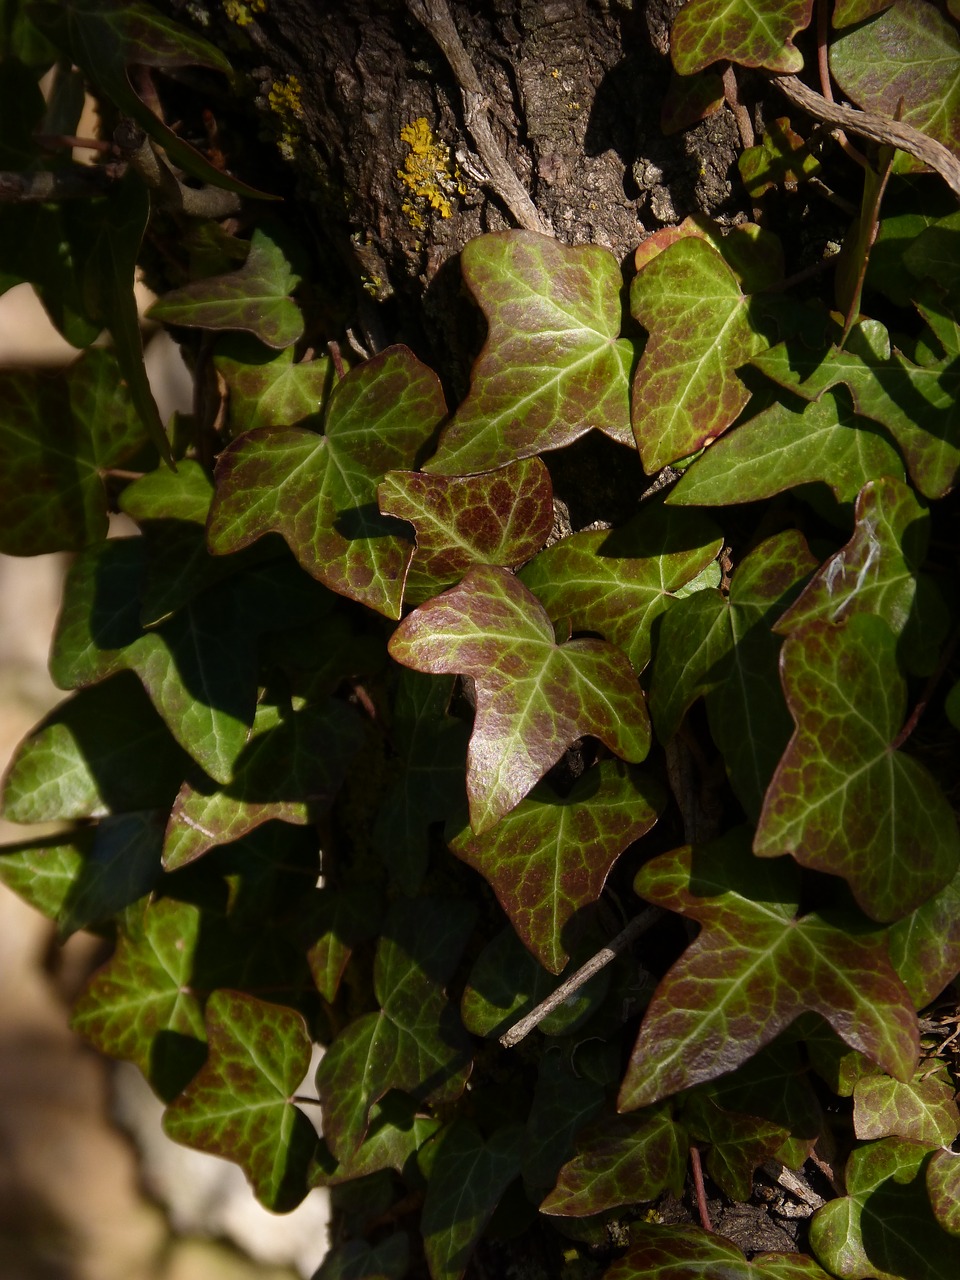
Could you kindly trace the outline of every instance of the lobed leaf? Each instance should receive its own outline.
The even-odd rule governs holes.
[[[487,318],[489,335],[472,372],[470,392],[447,427],[426,470],[437,475],[462,475],[493,470],[521,458],[564,447],[594,427],[625,445],[631,443],[629,416],[629,376],[632,358],[632,344],[618,337],[621,318],[619,295],[623,280],[617,262],[607,250],[595,245],[568,246],[555,239],[527,231],[517,230],[485,234],[469,242],[460,253],[464,280]]]
[[[690,75],[719,60],[732,61],[744,66],[759,67],[784,74],[795,73],[803,68],[803,58],[793,43],[792,37],[810,24],[813,0],[721,0],[688,0],[673,22],[670,44],[673,64],[680,75]]]
[[[960,1235],[960,1157],[951,1150],[942,1150],[934,1153],[926,1171],[926,1182],[929,1198],[937,1219],[941,1227],[955,1237]]]
[[[330,1250],[312,1280],[401,1280],[408,1274],[409,1260],[409,1241],[406,1234],[398,1232],[373,1245],[362,1239],[354,1239]]]
[[[58,936],[63,939],[80,929],[106,921],[149,893],[155,886],[161,873],[162,815],[153,812],[106,815],[97,825],[91,848],[64,902],[58,917]]]
[[[87,827],[68,834],[62,833],[0,846],[0,881],[36,910],[51,920],[57,920],[80,875],[96,834],[95,828]]]
[[[477,691],[476,718],[468,752],[467,781],[471,827],[481,836],[514,807],[577,739],[591,733],[625,759],[639,763],[649,750],[649,723],[642,695],[625,654],[602,640],[573,640],[557,646],[550,619],[534,596],[506,570],[484,566],[472,569],[459,585],[419,608],[401,623],[388,644],[392,658],[417,670],[474,677]]]
[[[333,388],[334,376],[332,361],[327,357],[295,362],[293,349],[290,345],[278,351],[266,349],[259,343],[243,335],[228,335],[217,342],[213,364],[226,383],[228,394],[228,422],[232,436],[263,427],[294,426],[321,413]]]
[[[960,869],[945,887],[908,914],[893,923],[887,930],[889,952],[893,964],[912,997],[916,1008],[920,1009],[934,1000],[960,971]]]
[[[538,457],[518,460],[494,472],[463,477],[411,472],[389,472],[378,488],[380,513],[409,521],[416,531],[416,546],[404,586],[404,601],[417,605],[459,580],[474,564],[490,564],[513,568],[532,558],[546,542],[553,524],[552,487],[548,470]]]
[[[776,857],[789,852],[801,865],[844,877],[862,909],[876,920],[896,920],[919,907],[952,880],[960,862],[960,835],[954,815],[936,782],[922,764],[894,748],[894,741],[905,717],[906,687],[896,665],[896,639],[882,618],[856,612],[837,625],[814,620],[786,639],[781,658],[783,686],[796,729],[767,792],[753,847],[759,857]]]
[[[291,1101],[310,1064],[311,1047],[303,1017],[293,1009],[265,1002],[239,991],[220,990],[213,993],[206,1007],[206,1027],[209,1055],[202,1069],[171,1104],[164,1115],[164,1131],[173,1140],[231,1160],[242,1166],[261,1204],[274,1212],[286,1212],[297,1206],[307,1192],[306,1173],[317,1140],[310,1123]]]
[[[404,577],[413,550],[404,523],[381,515],[376,506],[377,485],[387,471],[410,468],[446,411],[438,378],[405,347],[391,347],[347,374],[331,394],[324,436],[300,427],[265,428],[247,432],[220,454],[216,473],[216,494],[209,518],[208,544],[215,555],[236,552],[271,531],[282,533],[302,568],[330,588],[393,618],[399,617]]]
[[[655,1226],[640,1222],[632,1225],[630,1251],[605,1272],[604,1280],[690,1280],[697,1276],[707,1280],[790,1280],[828,1280],[827,1275],[811,1257],[795,1253],[758,1253],[749,1263],[738,1247],[718,1234],[706,1232],[695,1226]]]
[[[526,1126],[526,1141],[523,1160],[523,1179],[528,1198],[534,1203],[541,1201],[555,1184],[561,1166],[572,1156],[574,1135],[601,1110],[605,1099],[604,1082],[591,1073],[580,1070],[572,1055],[553,1045],[539,1060],[537,1082]],[[619,1053],[613,1067],[616,1075],[620,1068]]]
[[[960,1109],[957,1105],[954,1088],[944,1064],[935,1070],[925,1069],[910,1081],[899,1081],[884,1075],[870,1074],[859,1079],[854,1088],[854,1131],[859,1139],[878,1139],[892,1136],[912,1140],[928,1146],[950,1147],[960,1131]]]
[[[855,1047],[900,1080],[911,1077],[919,1052],[917,1022],[909,996],[887,959],[884,933],[853,915],[809,913],[797,919],[799,873],[788,861],[761,863],[750,855],[742,828],[701,849],[684,849],[652,859],[637,875],[635,890],[649,901],[701,922],[702,931],[660,982],[647,1009],[617,1102],[621,1110],[634,1110],[689,1087],[727,1074],[770,1042],[806,1010],[818,1012],[848,1045]]]
[[[467,824],[447,840],[452,852],[477,870],[490,884],[522,942],[545,968],[558,975],[570,958],[564,942],[565,927],[577,911],[598,900],[611,867],[623,851],[652,827],[665,800],[657,784],[607,759],[583,774],[563,801],[543,786],[483,835],[474,835]]]
[[[758,1167],[775,1156],[789,1136],[789,1129],[766,1118],[743,1112],[732,1112],[721,1105],[713,1090],[701,1089],[692,1092],[686,1100],[682,1111],[684,1124],[690,1136],[698,1145],[707,1144],[705,1164],[707,1172],[725,1194],[735,1202],[748,1202],[753,1192],[754,1175]]]

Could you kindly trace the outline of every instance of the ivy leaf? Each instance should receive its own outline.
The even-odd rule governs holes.
[[[405,347],[391,347],[348,373],[331,393],[324,436],[299,427],[266,428],[248,432],[221,453],[216,472],[216,494],[209,520],[209,546],[215,555],[236,552],[271,531],[282,533],[302,568],[330,588],[395,619],[400,616],[403,579],[413,550],[404,523],[381,515],[376,506],[377,485],[387,471],[414,467],[417,454],[447,412],[438,378]]]
[[[650,689],[650,710],[659,740],[667,744],[677,732],[686,711],[699,696],[706,696],[711,734],[722,753],[737,796],[751,814],[759,812],[766,788],[790,736],[790,720],[780,689],[777,671],[779,644],[769,627],[782,613],[815,563],[801,534],[787,530],[757,546],[735,570],[727,597],[717,590],[703,590],[673,604],[661,624]]]
[[[512,568],[530,559],[546,542],[553,524],[552,487],[548,470],[539,458],[521,459],[494,472],[464,477],[433,476],[422,472],[390,472],[378,488],[378,500],[382,514],[408,520],[416,530],[416,550],[410,564],[404,590],[405,603],[419,604],[459,580],[472,565],[485,563]]]
[[[760,145],[749,147],[738,157],[738,168],[741,179],[751,199],[757,200],[773,187],[795,188],[803,181],[820,173],[822,165],[806,140],[794,131],[789,118],[781,117],[770,121],[765,130]]]
[[[573,1157],[560,1170],[556,1185],[540,1206],[540,1213],[576,1217],[588,1216],[623,1205],[653,1200],[665,1189],[679,1196],[684,1183],[687,1140],[683,1129],[675,1124],[668,1109],[656,1107],[628,1116],[602,1115],[578,1134]]]
[[[780,661],[784,690],[796,730],[768,789],[754,843],[754,852],[764,858],[790,853],[802,865],[846,878],[859,906],[874,919],[892,921],[913,911],[949,882],[960,864],[960,834],[950,806],[927,769],[892,745],[905,717],[906,687],[896,663],[896,639],[882,618],[855,613],[839,624],[812,622],[786,639]]]
[[[163,1129],[175,1141],[234,1161],[244,1170],[260,1203],[274,1212],[286,1212],[297,1206],[307,1193],[306,1173],[316,1142],[315,1130],[291,1100],[310,1066],[311,1046],[302,1015],[292,1009],[264,1002],[240,991],[216,990],[207,1004],[205,1019],[209,1053],[206,1064],[165,1111]]]
[[[887,959],[884,933],[852,914],[823,916],[814,911],[797,919],[799,870],[785,859],[764,864],[750,855],[742,828],[701,849],[683,849],[657,857],[640,869],[634,889],[647,900],[702,923],[701,933],[662,979],[647,1010],[620,1093],[619,1108],[628,1111],[651,1104],[675,1092],[723,1076],[748,1059],[808,1009],[819,1013],[843,1039],[900,1080],[911,1077],[919,1052],[917,1022],[909,997]]]
[[[244,624],[242,595],[230,583],[190,601],[161,628],[144,631],[139,622],[138,593],[144,574],[145,547],[142,538],[112,539],[79,556],[69,574],[50,664],[53,678],[63,688],[85,687],[123,670],[135,671],[174,737],[213,778],[227,783],[254,721],[256,697],[256,631]]]
[[[863,108],[891,118],[898,118],[898,106],[903,99],[902,120],[955,151],[960,147],[960,38],[955,25],[927,0],[900,0],[874,20],[844,31],[830,42],[830,70],[845,94]],[[921,163],[900,151],[893,168],[900,172],[924,168]]]
[[[57,920],[80,874],[91,849],[96,832],[94,827],[79,829],[66,835],[62,833],[0,846],[0,881],[36,910],[51,920]]]
[[[148,311],[149,318],[167,324],[208,329],[242,330],[252,334],[267,346],[277,349],[287,348],[303,335],[303,318],[297,305],[289,296],[301,279],[293,271],[281,245],[267,230],[258,226],[252,233],[248,255],[242,267],[224,275],[197,280],[163,295]]]
[[[99,822],[90,851],[64,903],[58,919],[58,934],[62,941],[78,930],[108,919],[150,892],[156,884],[161,871],[162,817],[154,812],[106,816]]]
[[[264,703],[258,709],[251,738],[236,759],[232,782],[222,789],[206,783],[184,782],[171,812],[162,849],[165,869],[176,870],[218,845],[232,843],[266,822],[276,819],[301,826],[318,820],[332,802],[364,737],[360,719],[346,706],[330,698],[322,707],[307,707],[284,715],[282,709]]]
[[[669,505],[688,506],[726,505],[760,500],[800,485],[820,481],[830,486],[839,503],[852,501],[866,482],[884,476],[903,478],[903,464],[895,449],[870,421],[853,414],[840,397],[827,393],[798,412],[780,400],[714,444],[685,472],[666,500]]]
[[[167,898],[144,904],[141,910],[126,913],[113,956],[93,977],[75,1004],[70,1025],[103,1053],[135,1063],[160,1096],[166,1100],[175,1097],[203,1063],[206,1036],[200,1002],[190,985],[200,925],[199,908]]]
[[[731,1201],[748,1202],[752,1193],[754,1174],[758,1166],[775,1156],[789,1135],[789,1129],[768,1119],[745,1112],[736,1113],[726,1109],[710,1091],[696,1090],[686,1099],[683,1109],[683,1122],[693,1140],[710,1144],[705,1163],[709,1174]]]
[[[524,1129],[518,1124],[497,1129],[485,1142],[473,1122],[460,1120],[446,1128],[440,1136],[428,1184],[421,1222],[425,1255],[432,1280],[460,1280],[466,1269],[475,1246],[503,1193],[520,1172],[523,1149]]]
[[[429,855],[429,827],[444,820],[464,803],[466,754],[470,726],[446,713],[455,682],[453,678],[424,675],[408,669],[401,669],[393,704],[394,716],[392,726],[393,744],[399,755],[399,776],[385,796],[374,825],[373,843],[390,872],[392,880],[409,894],[415,891],[426,872]]]
[[[402,901],[389,908],[377,949],[374,970],[374,992],[381,1006],[378,1012],[361,1015],[336,1036],[317,1070],[317,1086],[323,1108],[325,1141],[337,1159],[346,1163],[355,1155],[369,1128],[371,1108],[391,1089],[401,1089],[420,1101],[447,1102],[457,1098],[464,1089],[471,1065],[471,1043],[442,990],[466,943],[474,913],[465,903],[420,898],[414,914],[406,910]]]
[[[427,470],[437,475],[462,475],[493,470],[510,462],[566,446],[594,427],[623,444],[630,444],[629,391],[632,345],[619,338],[621,270],[610,252],[596,245],[566,246],[556,239],[517,229],[483,235],[469,242],[461,252],[462,275],[488,321],[488,338],[473,369],[470,392],[444,432]]]
[[[326,887],[321,891],[316,911],[311,917],[312,936],[316,937],[307,954],[311,975],[320,994],[330,1003],[334,1001],[352,951],[357,944],[378,934],[381,914],[377,903],[372,901],[368,890],[365,886],[361,888],[334,890]]]
[[[897,480],[887,477],[867,482],[857,498],[853,536],[846,546],[824,563],[774,628],[779,634],[789,634],[814,621],[837,623],[856,613],[869,613],[881,618],[901,640],[900,647],[905,665],[912,671],[928,676],[936,667],[940,646],[948,625],[948,616],[932,582],[918,573],[926,555],[929,532],[929,515],[910,487]]]
[[[846,1280],[902,1280],[903,1275],[915,1280],[952,1280],[960,1267],[960,1238],[943,1230],[935,1217],[925,1186],[925,1173],[933,1154],[928,1146],[892,1137],[854,1149],[844,1170],[847,1196],[827,1202],[810,1221],[810,1242],[815,1253],[834,1274]]]
[[[893,965],[910,993],[916,1008],[920,1009],[934,1000],[960,971],[960,869],[939,893],[929,898],[912,912],[892,924],[887,930],[889,951]]]
[[[942,1150],[934,1153],[927,1169],[926,1179],[928,1195],[939,1224],[952,1235],[960,1238],[960,1157],[951,1150]]]
[[[468,752],[467,789],[472,830],[480,836],[515,806],[576,740],[587,733],[597,737],[621,757],[635,763],[646,757],[650,742],[649,723],[642,695],[624,652],[603,641],[582,638],[557,646],[553,628],[544,609],[523,584],[502,568],[483,566],[471,570],[461,584],[417,609],[400,624],[388,645],[394,659],[417,670],[472,676],[477,684],[476,718]]]
[[[797,73],[803,66],[803,59],[791,38],[809,25],[813,0],[730,0],[720,10],[715,0],[689,0],[675,19],[671,31],[670,46],[673,65],[680,75],[692,75],[718,60],[731,61],[747,67],[760,67],[783,74]]]
[[[832,17],[831,24],[835,30],[863,21],[867,18],[890,7],[894,0],[835,0]]]
[[[580,1069],[580,1054],[567,1052],[554,1045],[541,1055],[538,1066],[538,1079],[527,1121],[527,1130],[523,1164],[524,1185],[529,1199],[534,1203],[541,1201],[555,1184],[560,1168],[572,1156],[574,1135],[597,1114],[603,1105],[605,1097],[604,1081],[597,1079],[594,1074]],[[614,1071],[618,1076],[620,1067],[618,1052]],[[599,1044],[595,1040],[589,1047]]]
[[[452,852],[477,870],[490,884],[522,942],[545,968],[558,975],[570,958],[564,943],[564,929],[576,912],[599,898],[609,871],[622,852],[652,827],[665,800],[659,787],[613,760],[604,760],[584,774],[563,800],[542,786],[490,830],[478,837],[466,825],[448,842]]]
[[[734,371],[768,344],[751,324],[748,299],[733,272],[718,251],[697,234],[681,238],[654,257],[633,280],[630,292],[631,313],[650,333],[632,384],[632,426],[645,471],[653,475],[670,462],[692,455],[726,430],[747,404],[751,393]]]
[[[409,1239],[404,1233],[396,1233],[373,1245],[362,1239],[354,1239],[329,1251],[312,1280],[401,1280],[408,1274],[409,1262]]]
[[[901,1137],[927,1145],[949,1147],[960,1132],[960,1109],[957,1105],[954,1088],[945,1065],[941,1064],[932,1071],[927,1067],[910,1081],[899,1081],[882,1074],[870,1074],[859,1079],[854,1088],[854,1131],[859,1139]]]
[[[35,823],[168,808],[191,762],[177,746],[134,677],[122,675],[63,702],[20,744],[3,784],[3,815],[12,822]]]
[[[655,1226],[639,1222],[631,1225],[631,1250],[604,1273],[604,1280],[640,1280],[648,1277],[652,1280],[688,1280],[701,1276],[706,1280],[766,1280],[829,1280],[827,1274],[808,1256],[792,1253],[759,1253],[749,1263],[738,1247],[723,1237],[692,1226]]]
[[[270,350],[245,335],[228,335],[217,342],[214,358],[215,369],[223,378],[228,390],[228,422],[233,436],[263,427],[294,426],[320,413],[329,397],[333,384],[333,364],[327,356],[295,363],[293,348],[289,346],[279,351]]]
[[[912,274],[920,279],[930,279],[950,295],[955,295],[960,285],[960,267],[957,262],[955,248],[960,224],[955,213],[934,221],[920,230],[903,254],[902,261]]]
[[[392,1089],[380,1102],[371,1107],[367,1135],[354,1155],[339,1164],[324,1145],[321,1151],[322,1172],[313,1178],[314,1185],[335,1186],[391,1168],[404,1178],[420,1180],[422,1175],[417,1165],[418,1152],[441,1127],[441,1121],[423,1113],[422,1107],[407,1095]]]
[[[97,349],[84,353],[66,370],[56,374],[31,370],[0,370],[0,395],[4,408],[0,424],[0,493],[5,511],[0,547],[5,554],[32,555],[61,550],[77,551],[105,537],[107,530],[107,500],[102,478],[104,470],[122,465],[145,445],[146,437],[121,379],[116,360],[109,351]]]
[[[960,467],[960,409],[958,403],[960,368],[952,357],[924,367],[910,362],[898,352],[891,352],[888,333],[878,321],[866,320],[853,325],[844,348],[829,347],[825,341],[814,350],[795,342],[782,343],[754,357],[752,363],[777,383],[812,401],[841,381],[848,387],[857,413],[883,425],[898,444],[914,484],[926,498],[941,498],[953,485]]]
[[[519,576],[557,623],[568,618],[573,630],[597,632],[626,651],[636,672],[643,670],[650,658],[653,623],[672,603],[674,598],[714,562],[723,544],[720,532],[712,521],[698,514],[678,516],[662,506],[641,513],[615,532],[599,530],[573,534],[545,550],[523,568]]]

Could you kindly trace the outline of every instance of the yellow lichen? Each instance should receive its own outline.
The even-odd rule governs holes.
[[[226,17],[238,26],[243,27],[248,26],[253,20],[253,14],[266,12],[268,0],[221,0]]]
[[[423,230],[426,225],[425,212],[427,208],[433,209],[443,218],[452,217],[452,205],[449,197],[466,194],[467,189],[456,166],[451,167],[449,146],[435,138],[426,118],[420,117],[401,128],[400,137],[411,148],[402,168],[396,171],[398,177],[412,193],[400,206],[413,230]]]
[[[267,102],[270,109],[278,119],[280,127],[277,145],[284,158],[289,160],[294,157],[301,135],[301,122],[304,117],[302,102],[302,87],[297,75],[289,75],[281,79],[274,81],[267,96]]]

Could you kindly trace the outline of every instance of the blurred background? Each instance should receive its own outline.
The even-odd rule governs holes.
[[[277,1217],[259,1208],[237,1167],[172,1144],[160,1131],[161,1108],[135,1067],[108,1062],[69,1031],[69,1004],[104,955],[101,941],[81,932],[57,948],[53,925],[0,884],[0,1280],[292,1280],[312,1276],[326,1251],[327,1193],[315,1190],[294,1214]],[[0,556],[0,767],[5,769],[19,741],[62,696],[47,675],[47,658],[69,556],[51,555],[22,559]],[[53,330],[30,285],[20,285],[0,297],[0,367],[64,364],[77,354]],[[191,404],[190,378],[173,343],[164,333],[145,331],[146,363],[163,420]],[[22,827],[0,820],[0,844],[30,838],[51,828]],[[112,533],[135,533],[135,525],[119,523]]]

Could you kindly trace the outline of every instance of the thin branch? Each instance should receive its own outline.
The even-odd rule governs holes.
[[[631,920],[623,930],[609,944],[594,955],[549,996],[499,1038],[500,1044],[506,1048],[512,1048],[522,1041],[539,1023],[574,994],[629,946],[661,917],[662,912],[659,908],[648,907]]]
[[[0,173],[0,203],[29,203],[93,198],[104,195],[122,175],[127,167],[122,164],[114,165],[76,166],[55,170],[41,170],[25,173],[4,171]]]
[[[689,1149],[690,1162],[698,1211],[702,1227],[706,1231],[712,1233],[713,1229],[709,1213],[705,1189],[700,1152],[697,1146],[691,1145]]]
[[[488,185],[503,202],[521,227],[547,235],[552,235],[551,229],[538,212],[528,193],[507,161],[491,130],[488,117],[490,102],[484,91],[475,67],[460,37],[445,0],[407,0],[407,7],[414,18],[428,31],[443,53],[461,90],[465,122],[488,174]]]
[[[805,85],[795,76],[773,76],[771,81],[789,100],[815,118],[877,142],[894,146],[910,154],[939,173],[960,199],[960,163],[947,148],[909,125],[874,113],[843,106],[831,102]]]

